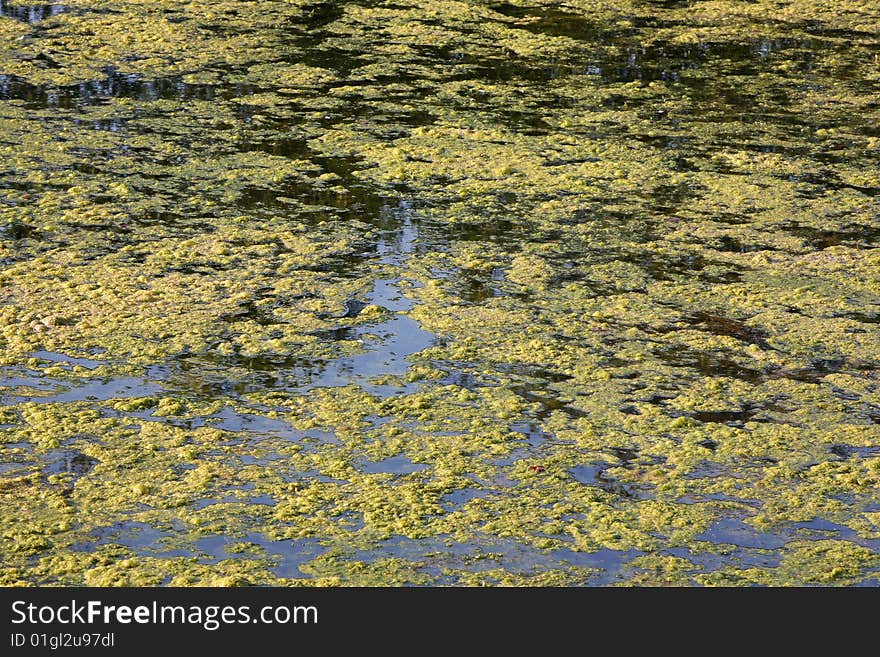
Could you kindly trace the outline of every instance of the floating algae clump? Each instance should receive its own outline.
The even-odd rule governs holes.
[[[11,585],[149,585],[845,586],[876,583],[880,568],[880,286],[877,71],[880,13],[870,3],[809,0],[677,3],[576,0],[321,3],[67,0],[57,11],[0,14],[0,474],[0,583]]]

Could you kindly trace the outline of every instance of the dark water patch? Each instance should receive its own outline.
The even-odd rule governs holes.
[[[399,288],[400,279],[379,279],[374,282],[373,290],[367,296],[367,300],[369,304],[373,304],[392,312],[401,312],[411,310],[415,303],[404,295]],[[359,310],[352,316],[355,316],[361,311]]]
[[[209,353],[197,356],[185,355],[174,360],[172,370],[166,378],[165,384],[168,391],[181,396],[199,398],[226,397],[239,398],[246,394],[263,390],[277,390],[295,386],[307,377],[309,372],[323,368],[324,361],[284,353],[266,353],[255,355]]]
[[[25,4],[12,3],[7,0],[0,0],[0,16],[14,19],[29,24],[34,24],[72,10],[72,8],[60,3],[52,4],[48,3],[44,4],[33,4],[29,5]]]
[[[402,376],[409,368],[408,357],[433,345],[436,337],[433,333],[426,331],[414,320],[400,313],[410,309],[413,303],[402,294],[398,286],[399,281],[390,279],[380,279],[375,282],[373,291],[367,296],[367,301],[393,313],[390,318],[377,324],[370,324],[357,328],[357,336],[364,341],[365,352],[333,361],[304,387],[305,391],[317,387],[332,387],[358,382],[366,389],[389,394],[396,386],[374,385],[368,381],[377,376]],[[392,253],[385,254],[386,258],[395,259]],[[404,389],[408,390],[413,386],[403,385]]]
[[[799,22],[799,28],[808,34],[826,39],[832,39],[838,42],[841,47],[851,47],[853,42],[858,42],[860,48],[876,49],[880,47],[880,43],[877,32],[870,32],[845,28],[830,27],[826,22],[812,19],[805,19]]]
[[[304,138],[296,137],[276,136],[272,136],[267,138],[250,140],[245,142],[240,145],[239,149],[244,152],[261,152],[273,155],[297,159],[306,159],[313,154],[308,147]]]
[[[825,374],[841,372],[847,364],[847,360],[843,357],[832,357],[828,358],[815,358],[810,361],[810,369],[818,373]]]
[[[356,318],[363,310],[369,306],[368,302],[353,298],[344,300],[344,311],[337,318]]]
[[[706,449],[714,452],[718,446],[718,442],[712,439],[705,439],[696,443]]]
[[[572,376],[564,373],[548,369],[544,367],[520,363],[515,363],[511,364],[500,364],[496,365],[496,369],[502,372],[513,375],[555,383],[563,382],[571,380]]]
[[[64,447],[37,453],[29,441],[19,443],[7,443],[2,446],[3,459],[0,463],[0,478],[6,478],[25,475],[33,472],[35,468],[41,472],[43,481],[49,484],[50,478],[60,475],[64,476],[61,492],[66,496],[71,494],[76,481],[90,472],[101,461],[72,448]],[[74,442],[75,438],[67,440],[62,444]],[[56,485],[53,481],[50,485]]]
[[[336,328],[317,330],[309,332],[309,335],[313,335],[323,341],[336,342],[357,340],[357,332],[354,328],[348,327],[334,327]]]
[[[151,79],[138,74],[128,74],[110,70],[103,79],[62,86],[36,85],[16,76],[0,74],[0,100],[21,100],[29,109],[67,109],[104,104],[111,98],[125,98],[142,101],[170,100],[183,101],[219,101],[245,97],[260,90],[256,86],[244,83],[220,85],[184,82],[183,76],[179,75]]]
[[[734,57],[739,59],[749,52],[746,48],[726,45],[714,50],[709,44],[703,43],[698,45],[684,44],[659,43],[648,46],[634,46],[623,44],[622,52],[618,51],[614,58],[594,60],[598,76],[607,83],[653,82],[657,81],[680,82],[684,72],[701,68],[712,56],[721,58]],[[619,101],[627,105],[630,99],[622,96]]]
[[[704,248],[743,253],[768,247],[732,239],[685,246],[668,244],[668,217],[673,217],[681,207],[687,208],[695,195],[707,195],[697,203],[698,209],[713,201],[704,189],[669,183],[674,172],[693,171],[695,181],[714,169],[713,155],[739,150],[808,158],[821,146],[843,152],[844,138],[823,141],[815,130],[832,126],[849,101],[844,95],[869,89],[872,81],[854,83],[849,76],[856,70],[848,65],[868,50],[848,54],[831,52],[844,46],[809,43],[803,39],[774,41],[752,37],[744,30],[741,44],[709,43],[688,45],[653,42],[647,28],[660,26],[662,14],[606,28],[592,15],[554,7],[517,8],[512,4],[497,4],[515,20],[493,22],[492,31],[508,24],[506,38],[513,34],[536,45],[535,55],[511,55],[480,33],[470,41],[461,25],[468,22],[458,14],[448,24],[435,17],[446,12],[432,7],[414,29],[437,23],[455,44],[443,57],[408,46],[408,41],[421,39],[425,34],[400,32],[387,36],[373,17],[362,21],[358,14],[360,5],[417,15],[418,9],[376,2],[353,4],[321,2],[306,6],[303,16],[290,20],[282,29],[290,32],[282,48],[270,48],[269,60],[257,63],[273,65],[279,61],[325,62],[326,68],[346,76],[356,67],[364,67],[339,84],[359,85],[341,98],[322,87],[305,91],[285,89],[276,113],[249,100],[247,88],[235,89],[229,84],[196,85],[184,92],[176,83],[150,90],[138,76],[95,87],[72,85],[59,89],[50,87],[25,89],[18,78],[6,76],[0,80],[20,85],[15,93],[32,95],[36,106],[70,107],[74,111],[40,112],[39,117],[58,129],[58,138],[70,138],[70,143],[114,143],[130,137],[141,143],[167,143],[175,149],[209,155],[251,151],[308,161],[310,173],[290,176],[298,181],[275,186],[269,176],[245,190],[238,202],[224,198],[217,216],[201,224],[223,226],[242,209],[280,231],[295,223],[308,235],[344,239],[334,232],[363,228],[363,236],[354,239],[345,254],[326,258],[312,269],[330,274],[320,278],[332,286],[344,277],[381,276],[368,296],[359,292],[339,308],[318,317],[322,327],[304,340],[318,339],[323,344],[285,347],[265,347],[288,353],[222,354],[219,348],[206,355],[188,355],[172,360],[164,373],[155,371],[145,378],[134,397],[157,389],[163,396],[205,402],[225,396],[224,403],[244,402],[247,392],[279,391],[279,398],[301,397],[314,387],[360,385],[374,395],[387,396],[438,386],[437,379],[401,384],[393,377],[408,378],[408,357],[428,346],[456,346],[453,337],[435,337],[406,315],[415,305],[404,293],[418,282],[401,279],[422,266],[421,255],[429,266],[466,246],[497,265],[524,248],[534,254],[536,245],[554,252],[546,257],[557,273],[552,285],[571,284],[590,289],[562,299],[564,305],[592,296],[589,307],[599,305],[606,290],[589,285],[589,265],[608,258],[642,266],[641,274],[614,283],[641,285],[647,279],[674,281],[678,290],[736,281],[742,271],[722,261],[710,261],[711,252],[696,253]],[[581,191],[553,190],[547,179],[558,173],[565,187],[570,172],[544,169],[516,192],[521,179],[482,181],[487,191],[468,197],[458,192],[471,172],[466,168],[454,178],[409,179],[409,184],[434,198],[448,196],[424,214],[448,218],[449,224],[418,217],[417,204],[396,203],[396,195],[408,193],[401,184],[362,182],[370,179],[387,180],[389,171],[366,171],[366,166],[386,166],[391,141],[408,135],[412,126],[430,124],[435,114],[478,129],[504,127],[537,137],[548,134],[550,123],[557,123],[567,146],[555,149],[551,140],[511,138],[499,145],[516,152],[523,147],[526,160],[545,151],[551,164],[570,164],[549,159],[560,151],[579,151],[572,137],[596,141],[582,150],[599,154],[586,169],[604,170],[605,165],[626,169],[626,151],[636,158],[643,152],[660,160],[656,178],[631,187],[632,181],[619,186],[626,191],[604,193],[586,179]],[[115,159],[116,152],[105,148],[71,150],[64,154],[81,160],[74,171],[43,171],[54,180],[133,173],[129,180],[143,179],[153,174],[133,172],[140,160],[152,172],[158,170],[192,173],[199,181],[193,187],[165,179],[155,184],[156,195],[143,184],[133,191],[153,197],[150,208],[163,204],[175,208],[176,218],[157,213],[150,231],[139,231],[150,220],[137,209],[123,222],[125,233],[109,222],[80,226],[75,236],[88,239],[86,262],[94,255],[96,237],[102,237],[108,251],[124,241],[145,240],[141,254],[133,254],[125,266],[151,262],[148,241],[161,233],[176,240],[200,229],[190,217],[195,213],[211,213],[222,193],[233,197],[239,187],[216,178],[216,193],[204,191],[213,183],[200,175],[212,176],[210,165],[203,169],[195,158],[159,157],[146,147],[124,151],[125,159]],[[491,513],[495,503],[490,496],[517,493],[502,488],[520,483],[502,480],[520,467],[538,462],[535,456],[567,456],[554,437],[542,429],[539,420],[553,414],[564,423],[588,414],[577,407],[588,390],[551,366],[526,364],[487,375],[486,363],[431,363],[447,374],[438,385],[453,384],[468,389],[491,385],[514,385],[521,398],[534,403],[530,419],[503,425],[518,433],[511,465],[518,459],[530,459],[513,468],[497,467],[498,480],[485,483],[496,490],[473,488],[452,492],[444,502],[447,512],[455,512],[471,503]],[[684,386],[727,373],[726,367],[737,370],[737,377],[756,383],[782,375],[818,383],[831,371],[855,370],[857,364],[850,359],[836,365],[833,355],[799,370],[758,371],[760,365],[734,350],[704,354],[668,345],[673,335],[664,335],[672,368],[653,368],[617,359],[610,350],[591,354],[606,359],[605,367],[627,367],[626,376],[642,377],[637,381],[611,380],[610,417],[612,424],[634,419],[615,413],[636,416],[642,406],[625,397],[653,375],[655,383],[643,393],[650,403],[663,403],[666,390],[675,398]],[[367,558],[382,558],[397,553],[406,555],[440,579],[453,584],[455,575],[440,575],[442,567],[473,569],[522,568],[519,572],[543,572],[567,560],[585,567],[617,572],[637,554],[608,551],[587,554],[557,549],[551,554],[514,543],[500,543],[470,530],[458,546],[449,536],[439,540],[379,543]],[[272,411],[241,404],[234,409],[229,405],[213,417],[197,418],[154,417],[152,410],[120,415],[183,427],[213,425],[227,432],[212,459],[239,445],[252,448],[263,438],[269,447],[283,440],[303,442],[313,438],[318,450],[330,447],[321,435],[296,431],[290,424],[260,415]],[[639,487],[643,467],[650,462],[650,455],[623,448],[607,448],[607,463],[569,461],[571,478],[605,492],[626,511],[654,490]],[[195,539],[183,525],[143,531],[142,542],[152,555],[198,555],[207,562],[243,555],[248,559],[261,552],[231,549],[226,537],[205,537],[201,552],[193,547]],[[489,264],[484,268],[449,268],[437,275],[444,293],[467,303],[489,305],[493,297],[509,293],[512,283],[503,284],[504,270]],[[40,366],[27,371],[12,371],[3,383],[15,383],[28,394],[53,400],[71,391],[82,397],[91,384],[112,384],[90,397],[99,400],[119,389],[113,386],[124,378],[108,380],[92,375],[79,382],[68,382],[68,374],[44,378]],[[706,312],[687,316],[677,328],[688,327],[769,349],[767,334],[749,326],[739,310]],[[278,293],[255,295],[231,313],[220,327],[232,335],[246,324],[270,327],[256,333],[254,339],[282,337],[272,310],[290,301]],[[174,99],[172,116],[166,121],[155,108],[148,125],[125,119],[89,122],[89,114],[110,114],[115,105],[88,112],[75,112],[89,104],[100,104],[115,96]],[[226,453],[225,463],[232,466],[250,465],[249,472],[265,468],[273,475],[298,481],[326,479],[307,471],[294,471],[279,447],[276,453],[267,448],[260,452]],[[249,508],[255,518],[271,518],[272,497],[235,490],[226,499],[222,490],[214,504],[228,504],[230,515]],[[757,407],[746,406],[689,415],[695,422],[709,423],[704,433],[710,434],[711,423],[740,426],[760,419]],[[804,236],[804,250],[836,244],[874,244],[860,233],[860,226],[834,223],[827,227],[846,235],[820,234]],[[590,111],[602,112],[601,97],[616,92],[618,108],[637,108],[633,125],[626,118],[629,113],[620,113],[587,133],[577,127]],[[470,79],[475,90],[487,79],[506,79],[514,84],[496,86],[488,93],[462,94],[460,106],[450,108],[443,94],[468,85],[444,84],[455,79]],[[720,443],[707,439],[693,447],[703,459],[690,475],[700,477],[730,476],[711,460]],[[218,267],[205,256],[179,263],[167,271],[215,277],[223,269],[222,280],[230,280],[232,270]],[[805,176],[788,181],[779,178],[771,182],[796,194],[801,188],[808,194],[839,188],[836,178],[826,182]],[[364,465],[394,482],[393,474],[409,474],[424,469],[402,456]],[[556,57],[542,54],[543,39],[533,39],[524,29],[536,34],[569,37],[581,41],[581,46]],[[841,70],[841,88],[829,81],[827,91],[843,102],[822,106],[817,117],[806,116],[806,107],[825,94],[822,67]],[[842,443],[825,446],[827,459],[864,459],[876,453]],[[705,212],[694,210],[705,224],[726,219],[746,225],[756,217],[746,212]],[[503,299],[504,308],[533,309],[548,301],[536,290],[532,295]],[[214,114],[218,121],[206,120],[197,142],[191,142],[192,120],[180,128],[181,113],[197,105],[204,111],[193,114],[196,123]],[[444,432],[425,430],[420,420],[402,428],[423,438],[443,441]],[[606,335],[593,335],[607,344],[619,342],[627,328],[613,323],[605,327]],[[320,148],[333,149],[335,144],[343,151],[361,151],[365,159],[317,156]],[[729,565],[755,555],[765,548],[737,547],[731,554]],[[555,213],[569,213],[580,203],[592,207],[569,222],[558,222]],[[799,532],[826,537],[842,530],[823,526],[797,528]],[[820,62],[807,78],[803,66],[816,58],[839,54],[840,62]],[[868,162],[858,154],[864,140],[848,145],[857,160],[841,157],[846,166]],[[855,415],[858,422],[880,421],[880,413],[867,413],[860,404]],[[224,119],[195,100],[225,103],[220,114],[238,116]],[[668,33],[687,34],[688,23],[684,11]],[[611,583],[616,576],[604,573],[584,579],[585,584]],[[317,168],[338,175],[340,179],[306,180]],[[545,535],[525,529],[517,533],[520,541],[527,543]],[[321,128],[342,123],[345,129],[322,139]],[[851,391],[832,387],[829,394],[855,402]],[[531,216],[531,209],[546,201],[550,216]],[[664,80],[664,85],[618,84],[627,80]],[[582,349],[590,346],[581,337],[552,336],[560,341],[569,339]],[[711,562],[681,553],[658,551],[653,554],[677,554],[699,565]],[[45,360],[72,369],[78,363],[49,356]],[[796,213],[810,209],[800,198],[792,222],[807,220]],[[251,126],[240,141],[229,142],[242,124]],[[261,248],[260,253],[270,251],[265,265],[271,267],[280,252]],[[398,61],[389,60],[388,50],[372,46],[392,47],[401,55]],[[769,199],[768,212],[777,204],[790,209],[786,199]],[[291,546],[265,544],[266,551],[279,553]],[[31,65],[52,66],[53,53]],[[325,38],[348,49],[323,48]],[[87,201],[117,203],[106,194]],[[750,175],[743,166],[742,177],[735,180],[749,185]],[[229,25],[229,31],[246,33],[246,26]],[[854,191],[870,195],[873,187],[855,188],[846,192]],[[61,209],[67,217],[79,213],[67,205]],[[134,527],[125,541],[136,542],[138,533]],[[397,426],[399,413],[382,419]],[[385,308],[381,312],[363,311],[369,305]],[[481,551],[497,546],[500,556]],[[399,15],[391,20],[396,31],[400,26]],[[152,112],[142,102],[135,111]],[[181,196],[175,197],[164,189],[176,188]],[[666,243],[637,247],[631,245],[645,242]],[[288,572],[298,577],[295,561]],[[222,31],[221,19],[209,19]],[[802,160],[788,160],[796,170]],[[754,299],[759,306],[774,299]],[[553,289],[550,294],[555,300],[562,291]],[[40,236],[7,237],[12,241]],[[31,178],[40,179],[41,172],[33,170]],[[704,135],[703,147],[693,136]],[[448,168],[438,159],[438,172]],[[296,354],[318,353],[314,359]],[[757,567],[773,567],[772,559]],[[509,191],[497,191],[497,185],[509,187]],[[344,350],[362,348],[359,355]],[[88,221],[88,212],[75,221]],[[265,160],[254,156],[239,161]],[[676,361],[671,351],[683,352]],[[300,48],[312,51],[302,58]],[[608,180],[601,172],[599,186]],[[643,135],[627,135],[628,128]],[[359,533],[356,540],[365,540],[366,533]],[[399,104],[400,111],[384,109]],[[412,481],[427,476],[411,474]],[[252,533],[254,544],[263,539]],[[653,11],[645,4],[639,12]],[[329,106],[324,119],[317,116]],[[96,129],[110,131],[100,134],[89,131]],[[566,259],[577,265],[565,268]],[[874,373],[860,373],[863,380]],[[365,141],[373,145],[360,150]],[[60,221],[65,229],[75,227]],[[27,243],[30,250],[41,246]],[[322,554],[316,547],[311,556]],[[464,334],[473,329],[463,325]],[[446,208],[448,199],[456,205]]]
[[[507,295],[497,284],[504,279],[504,271],[499,268],[494,268],[490,271],[471,268],[462,268],[446,269],[432,268],[431,273],[435,279],[443,279],[446,283],[446,292],[470,304],[478,305],[488,300]]]
[[[725,235],[713,241],[711,248],[721,252],[744,253],[750,253],[760,251],[776,251],[777,249],[766,244],[754,243],[747,243],[727,235]]]
[[[565,37],[578,41],[591,43],[607,41],[609,34],[607,25],[593,21],[583,16],[559,11],[549,10],[542,16],[521,24],[513,24],[509,26],[515,29],[522,29],[537,34]]]
[[[515,29],[523,29],[533,33],[551,36],[562,36],[577,40],[590,41],[599,41],[609,32],[605,25],[589,19],[583,15],[564,11],[551,7],[540,8],[536,7],[513,5],[506,2],[489,6],[493,11],[508,17],[526,20],[520,23],[504,23]]]
[[[207,261],[201,262],[190,262],[165,268],[155,276],[159,277],[174,273],[189,275],[211,276],[221,271],[227,271],[233,268],[233,265],[226,263]],[[242,319],[249,319],[264,325],[277,322],[272,321],[267,311],[254,307],[254,302],[246,303],[240,305],[240,311],[224,314],[219,317],[225,321],[233,322]],[[137,258],[128,258],[128,262],[138,262]],[[144,259],[139,262],[146,260],[146,254],[140,254]]]
[[[725,262],[709,260],[699,253],[684,253],[676,255],[666,254],[658,256],[646,252],[633,255],[632,260],[638,263],[654,280],[663,281],[675,281],[685,277],[690,278],[696,275],[702,280],[714,283],[727,283],[738,282],[742,276],[742,269]]]
[[[16,242],[33,238],[40,239],[40,233],[37,228],[16,218],[5,225],[0,226],[0,239]]]
[[[874,324],[880,323],[880,311],[872,313],[871,312],[852,311],[848,312],[842,313],[837,313],[833,316],[850,319],[863,323]]]
[[[87,128],[98,131],[103,131],[107,132],[120,133],[127,129],[129,122],[128,118],[119,117],[102,119],[91,118],[85,119],[71,117],[70,120],[74,126]]]
[[[412,109],[402,107],[386,109],[379,114],[370,103],[355,104],[344,114],[329,114],[320,122],[323,127],[328,128],[343,123],[347,123],[360,118],[368,119],[372,125],[369,130],[372,134],[381,139],[391,141],[409,136],[414,128],[429,126],[434,124],[437,118],[434,112],[426,108]],[[385,101],[391,103],[397,102],[403,105],[418,104],[420,99],[414,98],[408,94],[389,94]],[[428,163],[431,161],[407,154],[406,161]],[[386,81],[390,84],[399,84],[405,81],[398,76],[393,76]],[[383,81],[380,76],[376,83],[381,84]]]
[[[687,7],[700,1],[698,0],[648,0],[648,4],[656,6],[663,9],[678,9]]]
[[[825,249],[829,247],[842,245],[864,247],[875,246],[880,238],[880,227],[872,226],[852,226],[847,229],[837,230],[822,229],[809,226],[792,226],[785,228],[786,232],[805,240],[810,246],[816,249]]]
[[[729,426],[741,427],[747,422],[756,414],[757,410],[752,408],[740,410],[710,411],[696,411],[684,414],[702,423],[716,423],[725,424]]]
[[[352,73],[369,62],[369,53],[332,46],[322,43],[328,36],[326,32],[318,30],[313,33],[300,36],[297,42],[306,48],[301,52],[295,52],[291,54],[290,59],[291,63],[302,63],[316,68],[320,68],[335,72],[341,82],[328,84],[328,87],[343,85],[347,86],[358,81],[349,79]]]
[[[240,304],[239,309],[231,313],[221,315],[220,319],[231,323],[241,321],[246,321],[253,322],[261,326],[270,326],[284,323],[272,314],[271,309],[256,305],[257,300],[251,300]],[[191,264],[187,273],[200,273]],[[173,271],[182,271],[182,267],[177,267],[170,269]]]
[[[749,344],[754,344],[764,349],[771,349],[766,340],[768,334],[763,330],[751,327],[743,321],[707,312],[702,311],[693,314],[685,320],[713,334],[728,336]]]
[[[345,14],[344,3],[332,2],[316,2],[307,4],[302,7],[302,18],[298,18],[297,22],[302,23],[307,30],[311,31],[318,30],[341,18]]]
[[[491,285],[477,278],[466,278],[463,282],[463,289],[457,294],[465,301],[474,304],[480,304],[487,300],[498,297],[503,295],[502,291],[497,287]]]
[[[526,136],[536,136],[545,135],[553,132],[554,128],[545,119],[542,114],[537,111],[527,111],[507,109],[498,109],[489,113],[495,118],[496,122],[508,130],[512,130]]]
[[[679,183],[677,184],[660,184],[655,186],[643,195],[649,202],[651,209],[656,212],[675,212],[684,206],[688,200],[701,195],[703,190],[690,183]]]
[[[351,216],[371,224],[377,224],[388,202],[388,196],[364,185],[357,180],[356,173],[363,166],[358,158],[344,158],[316,157],[307,147],[303,152],[287,155],[299,159],[306,159],[322,167],[325,173],[335,174],[342,179],[339,184],[329,188],[297,180],[274,184],[270,187],[263,185],[252,185],[243,189],[236,200],[236,205],[241,211],[258,214],[262,211],[268,220],[277,221],[279,215],[287,215],[295,212],[298,217],[316,222],[339,219],[340,215]],[[242,150],[261,150],[245,145]],[[292,142],[290,148],[298,148]]]
[[[660,360],[674,367],[693,370],[704,376],[713,377],[728,377],[742,380],[749,383],[756,384],[766,379],[769,375],[762,370],[758,370],[747,367],[730,358],[723,357],[722,352],[711,352],[695,350],[680,345],[656,347],[653,352]]]
[[[769,380],[784,378],[812,384],[818,384],[826,375],[846,371],[848,363],[846,359],[841,357],[834,357],[832,358],[818,358],[811,360],[809,366],[801,368],[775,369],[768,372],[764,377]],[[849,368],[852,369],[862,369],[860,368]]]
[[[509,219],[498,218],[479,223],[471,222],[456,222],[447,227],[447,236],[449,240],[469,242],[476,241],[480,242],[487,241],[491,243],[510,243],[513,248],[516,242],[527,235],[532,227],[526,222],[515,222]]]
[[[820,198],[829,191],[853,190],[868,196],[875,196],[880,192],[880,188],[862,186],[842,181],[838,175],[826,169],[819,173],[808,172],[799,174],[779,174],[779,177],[793,183],[800,183],[805,186],[798,189],[797,193],[800,197],[812,199]],[[853,125],[853,130],[858,133],[863,131]]]
[[[460,80],[483,80],[495,83],[527,82],[536,83],[549,83],[568,76],[580,74],[582,67],[574,62],[533,62],[519,61],[508,56],[482,57],[478,62],[462,66],[462,73],[452,78]]]
[[[624,466],[628,465],[637,458],[640,451],[634,448],[622,447],[609,447],[608,451],[618,459]]]
[[[750,422],[767,423],[788,423],[785,417],[780,417],[772,413],[789,413],[793,410],[781,404],[777,397],[768,401],[757,403],[747,402],[737,409],[706,411],[685,411],[675,410],[670,412],[671,417],[688,417],[700,422],[709,424],[716,423],[738,428],[744,428],[746,423]],[[718,445],[717,440],[707,439],[697,443],[711,451],[715,451]]]
[[[4,453],[4,461],[0,462],[0,490],[4,489],[6,485],[4,480],[20,477],[29,474],[31,470],[28,463],[16,456]]]

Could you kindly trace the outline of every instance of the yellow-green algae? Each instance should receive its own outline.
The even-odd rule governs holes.
[[[880,288],[877,67],[880,13],[869,1],[681,2],[515,0],[511,2],[193,2],[66,0],[66,11],[32,25],[0,16],[0,297],[2,583],[9,585],[477,585],[844,586],[877,582],[880,529]],[[393,338],[419,328],[433,337],[408,349]],[[408,304],[382,293],[390,284]]]

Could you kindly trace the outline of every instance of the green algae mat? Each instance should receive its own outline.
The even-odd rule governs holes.
[[[872,0],[509,0],[316,2],[296,0],[63,0],[41,5],[0,1],[0,584],[7,586],[858,586],[880,586],[880,7]]]

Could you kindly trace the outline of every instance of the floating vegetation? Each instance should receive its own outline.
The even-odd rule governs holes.
[[[40,5],[0,2],[0,569],[2,585],[293,586],[381,585],[682,586],[877,585],[880,568],[880,131],[880,10],[865,2],[679,2],[557,0],[205,2],[66,0]]]

